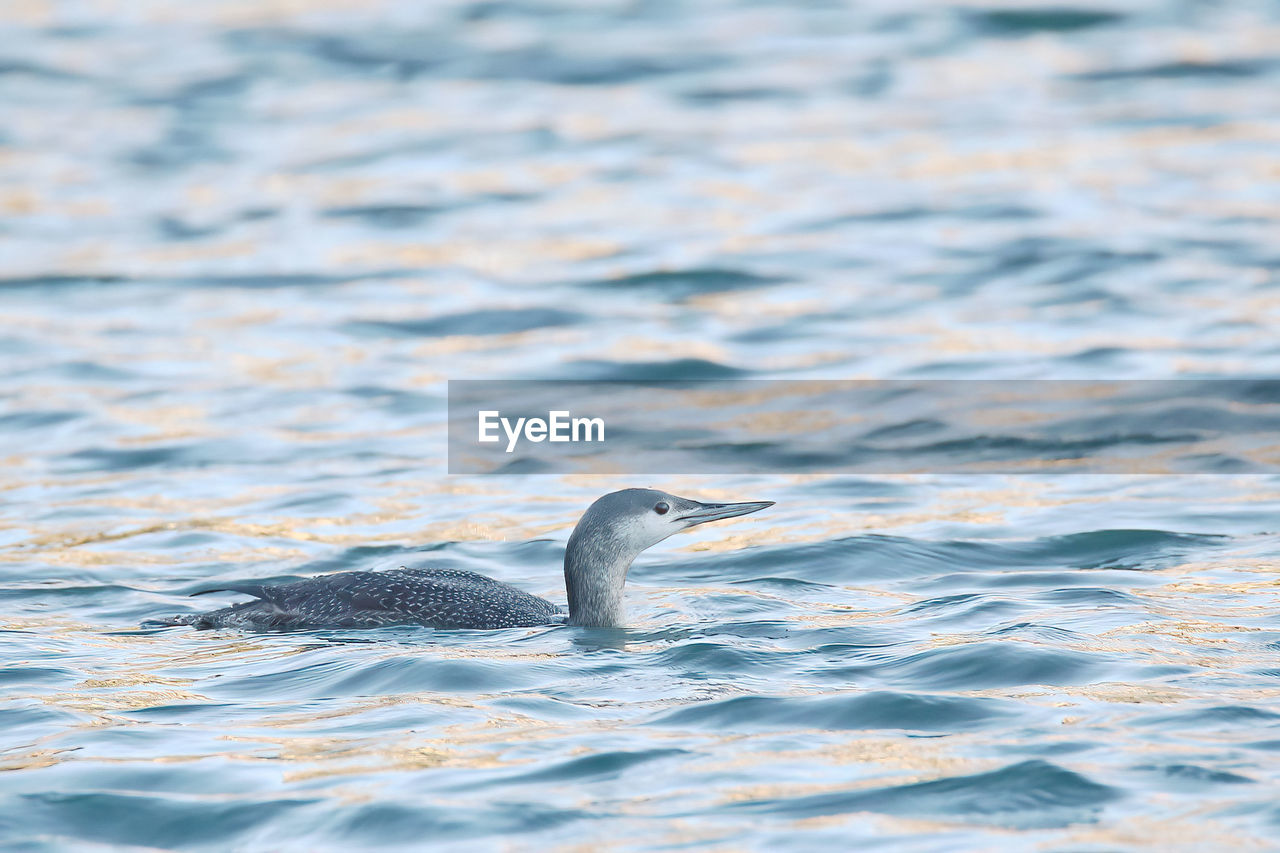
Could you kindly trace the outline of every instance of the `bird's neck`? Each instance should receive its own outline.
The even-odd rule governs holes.
[[[564,564],[565,581],[569,608],[569,624],[593,627],[625,627],[624,587],[627,573],[635,556],[607,537],[592,536],[590,531],[575,530],[567,545]]]

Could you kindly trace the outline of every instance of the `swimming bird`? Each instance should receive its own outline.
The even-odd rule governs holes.
[[[255,630],[287,630],[325,628],[368,628],[395,625],[422,625],[437,628],[493,629],[559,623],[597,627],[625,627],[623,587],[632,561],[643,551],[675,533],[703,523],[745,515],[773,506],[773,502],[705,503],[656,490],[632,488],[605,494],[588,508],[569,537],[564,557],[564,573],[568,602],[568,619],[554,603],[483,575],[463,570],[401,568],[385,571],[349,571],[278,585],[233,583],[194,594],[228,591],[254,596],[254,600],[205,613],[170,617],[150,624]]]

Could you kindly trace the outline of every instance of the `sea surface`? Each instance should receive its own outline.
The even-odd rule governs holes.
[[[447,379],[1158,379],[1280,376],[1280,6],[1263,0],[1057,3],[786,0],[468,2],[349,0],[10,0],[0,6],[0,845],[7,849],[357,850],[362,849],[1240,851],[1280,849],[1280,477],[1249,471],[1210,475],[842,475],[761,455],[759,468],[713,476],[448,476],[445,444]],[[563,603],[561,556],[568,530],[595,496],[637,484],[708,500],[776,500],[769,511],[679,535],[643,554],[630,574],[626,631],[550,627],[478,632],[406,628],[271,634],[139,628],[143,620],[230,603],[236,595],[187,596],[221,583],[411,565],[474,569]]]

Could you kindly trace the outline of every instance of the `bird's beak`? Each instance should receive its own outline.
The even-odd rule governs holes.
[[[750,514],[774,505],[774,501],[756,501],[754,502],[726,503],[700,503],[692,510],[676,519],[688,522],[688,526]]]

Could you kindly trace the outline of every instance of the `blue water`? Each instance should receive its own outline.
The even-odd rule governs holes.
[[[1280,479],[1273,476],[826,476],[817,471],[708,477],[446,477],[444,381],[450,378],[1144,378],[1278,375],[1280,12],[1270,1],[1052,4],[873,2],[166,2],[120,5],[17,1],[0,12],[0,843],[17,848],[347,849],[369,847],[704,849],[1077,850],[1266,849],[1280,845]],[[144,619],[198,609],[187,594],[223,582],[419,564],[478,570],[563,603],[559,558],[570,526],[599,493],[644,484],[703,499],[775,499],[770,511],[677,536],[643,555],[630,574],[628,630],[380,631],[258,635],[137,628]]]

